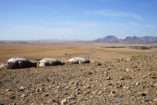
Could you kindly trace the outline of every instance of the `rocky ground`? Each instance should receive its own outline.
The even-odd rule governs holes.
[[[82,65],[78,64],[59,66],[48,67],[42,68],[35,68],[11,70],[0,70],[0,105],[21,105],[25,104],[32,105],[89,105],[157,105],[157,56],[149,56],[143,55],[141,56],[136,56],[129,58],[121,59],[117,59],[110,61],[103,62],[99,63],[83,64]]]

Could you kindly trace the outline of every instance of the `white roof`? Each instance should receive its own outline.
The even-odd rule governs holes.
[[[0,67],[4,67],[5,65],[4,64],[0,64]]]
[[[27,59],[23,58],[10,58],[10,60],[9,58],[7,62],[11,62],[22,61],[29,61]]]
[[[45,58],[39,61],[42,62],[46,63],[47,62],[58,61],[57,59],[49,58]]]
[[[83,62],[87,60],[84,58],[78,57],[74,57],[68,60],[70,62],[82,61],[83,61]]]

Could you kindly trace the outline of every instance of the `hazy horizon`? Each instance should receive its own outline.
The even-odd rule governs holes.
[[[124,38],[127,36],[139,36],[137,37],[146,36],[157,36],[157,16],[156,12],[157,8],[157,1],[155,0],[113,0],[77,0],[79,1],[73,0],[38,0],[1,0],[0,3],[0,40],[95,40],[93,39],[104,37],[108,35],[114,35],[119,38]]]

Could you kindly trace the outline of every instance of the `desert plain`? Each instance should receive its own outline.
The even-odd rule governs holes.
[[[92,60],[102,61],[114,59],[119,58],[127,58],[136,55],[157,55],[157,49],[156,45],[144,45],[140,44],[136,45],[132,44],[111,44],[93,43],[74,43],[70,42],[72,43],[4,43],[0,44],[0,58],[1,60],[6,59],[13,57],[22,57],[30,59],[39,59],[47,57],[62,59],[68,59],[72,57],[78,56],[88,58]],[[130,46],[142,46],[153,47],[150,49],[143,50],[130,48]]]
[[[87,64],[69,64],[61,66],[52,66],[40,68],[31,68],[8,70],[0,70],[0,105],[157,105],[157,48],[155,44],[154,45],[115,44],[91,43],[76,43],[70,42],[72,43],[0,43],[0,63],[7,61],[7,59],[14,57],[23,57],[32,60],[40,59],[45,58],[56,58],[66,62],[69,58],[78,56],[86,58],[91,60],[91,63]]]

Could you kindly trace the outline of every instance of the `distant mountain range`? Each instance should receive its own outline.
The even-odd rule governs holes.
[[[127,37],[124,39],[119,39],[116,37],[112,35],[107,36],[102,38],[99,38],[95,40],[93,40],[93,42],[106,43],[117,43],[132,44],[152,44],[157,43],[157,37],[151,36],[138,37],[134,36],[130,37],[132,36]]]
[[[55,39],[51,40],[52,39],[44,40],[0,40],[0,43],[51,43],[55,42],[62,43],[69,42],[84,43],[94,43],[92,42],[97,43],[110,43],[117,44],[115,43],[119,44],[117,43],[122,44],[157,44],[157,37],[153,36],[147,36],[139,37],[133,36],[129,36],[123,39],[120,39],[112,35],[108,35],[108,36],[102,38],[98,38],[94,40],[90,41],[73,40],[59,40]]]

